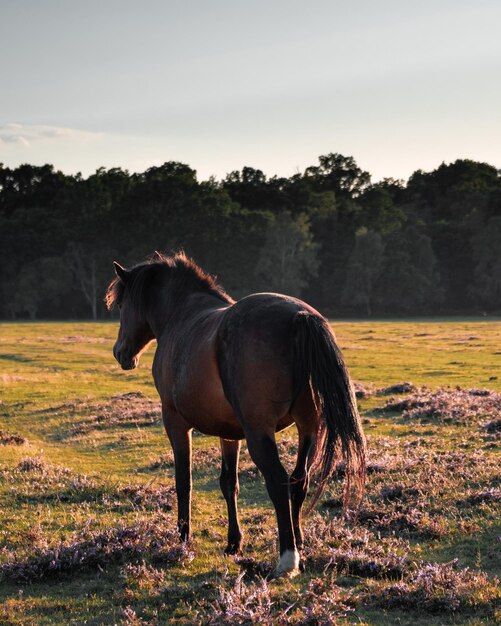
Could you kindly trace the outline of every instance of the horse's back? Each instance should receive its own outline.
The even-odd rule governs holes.
[[[265,420],[267,428],[275,430],[277,422],[280,428],[291,423],[290,409],[294,398],[294,321],[297,314],[303,310],[315,315],[321,315],[307,304],[295,298],[272,293],[257,293],[242,299],[228,309],[225,313],[218,332],[218,362],[225,395],[228,399],[241,419]]]
[[[282,351],[289,348],[293,321],[297,313],[304,311],[322,317],[315,309],[306,303],[293,297],[275,293],[256,293],[243,298],[227,309],[225,312],[218,331],[218,339],[221,346],[225,349],[234,350],[242,347],[242,342],[260,346],[261,351],[267,348]]]
[[[280,336],[287,332],[294,317],[299,311],[306,311],[314,315],[321,316],[315,309],[303,301],[290,296],[269,292],[271,293],[257,293],[244,297],[226,310],[222,322],[219,333],[221,337],[230,337],[237,338],[235,333],[238,332],[240,337],[251,334],[255,336],[256,332],[259,337],[267,335]]]

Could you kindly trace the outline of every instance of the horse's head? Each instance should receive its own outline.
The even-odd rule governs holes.
[[[114,262],[116,278],[109,286],[106,298],[108,305],[118,304],[120,311],[120,326],[117,339],[113,349],[114,356],[124,370],[134,369],[138,364],[140,354],[154,337],[153,333],[140,304],[135,301],[141,294],[134,291],[134,284],[135,280],[134,271],[128,271],[119,264]]]

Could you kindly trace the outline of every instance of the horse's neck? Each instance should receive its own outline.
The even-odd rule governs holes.
[[[157,341],[163,336],[171,331],[179,332],[182,327],[186,325],[190,325],[196,319],[217,309],[225,308],[230,305],[213,294],[201,292],[193,292],[184,294],[182,297],[175,297],[166,290],[159,298],[155,300],[152,309],[149,313],[149,323]]]

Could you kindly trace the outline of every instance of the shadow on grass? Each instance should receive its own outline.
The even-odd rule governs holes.
[[[273,506],[266,490],[264,481],[261,477],[249,479],[241,476],[239,480],[240,486],[240,491],[238,497],[238,506],[243,514],[246,507],[266,507],[273,511]],[[213,493],[222,496],[219,484],[219,471],[215,468],[214,474],[208,477],[206,472],[202,477],[198,472],[194,476],[194,491],[204,493]]]
[[[0,354],[0,359],[3,360],[18,362],[25,363],[32,362],[35,360],[33,359],[13,354],[5,353],[7,354]]]
[[[49,580],[22,585],[5,580],[0,587],[0,623],[24,626],[33,626],[41,624],[114,624],[121,623],[122,609],[127,604],[120,595],[121,586],[120,565],[111,565],[104,571],[88,569],[72,573],[71,577],[65,576]]]
[[[42,624],[55,624],[82,623],[99,625],[123,623],[123,610],[132,605],[138,614],[151,607],[157,610],[162,623],[189,623],[190,605],[195,605],[205,600],[212,601],[218,592],[222,578],[227,574],[227,565],[231,565],[231,558],[223,556],[221,550],[220,568],[198,572],[173,565],[163,567],[168,577],[166,584],[159,589],[131,594],[123,574],[123,567],[138,561],[125,560],[119,564],[111,564],[104,569],[87,568],[49,579],[27,584],[17,582],[3,581],[0,587],[0,623],[27,626]],[[184,618],[180,622],[173,615],[179,611],[181,603],[183,607]]]
[[[461,567],[468,567],[474,569],[481,569],[490,575],[500,577],[501,575],[501,553],[498,547],[501,535],[501,523],[496,523],[469,536],[462,535],[449,542],[442,542],[442,545],[425,553],[425,558],[441,563],[448,562],[457,558]]]

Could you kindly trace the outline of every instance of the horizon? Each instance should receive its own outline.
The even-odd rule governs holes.
[[[143,174],[151,168],[160,167],[166,163],[173,162],[190,167],[195,173],[195,177],[198,183],[209,181],[212,176],[218,183],[223,181],[227,175],[235,171],[241,172],[243,168],[236,170],[231,170],[220,176],[210,175],[204,178],[200,176],[198,170],[188,163],[173,160],[160,163],[155,163],[141,170],[132,171],[126,168],[119,166],[113,166],[107,167],[101,166],[92,171],[85,173],[78,171],[72,172],[65,171],[57,167],[51,163],[43,163],[39,164],[29,163],[21,163],[13,167],[10,167],[4,163],[0,162],[0,167],[5,167],[14,170],[23,166],[32,167],[43,167],[47,166],[52,167],[55,172],[62,172],[64,176],[76,177],[81,176],[84,181],[94,175],[101,169],[108,171],[115,169],[120,169],[130,176]],[[428,174],[433,172],[443,165],[448,167],[459,161],[468,161],[490,166],[496,168],[501,175],[501,169],[491,163],[466,158],[460,159],[455,159],[448,162],[443,161],[436,166],[430,169],[418,168],[410,173],[407,178],[399,178],[392,176],[381,178],[376,180],[370,171],[364,170],[353,156],[357,165],[363,171],[369,174],[371,185],[376,185],[386,180],[393,180],[407,185],[412,175],[419,171]],[[319,157],[325,155],[319,155],[316,160],[318,162],[308,164],[301,171],[297,170],[289,174],[280,174],[267,172],[258,167],[252,168],[258,171],[262,171],[265,176],[266,180],[271,180],[276,177],[288,179],[297,173],[304,175],[306,168],[318,165]],[[341,155],[348,158],[353,155]],[[244,165],[243,167],[253,167]]]

